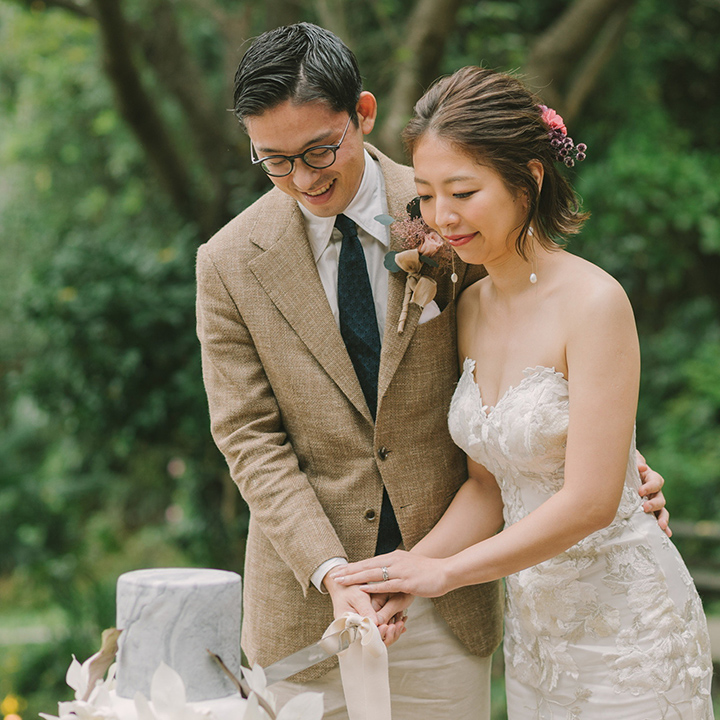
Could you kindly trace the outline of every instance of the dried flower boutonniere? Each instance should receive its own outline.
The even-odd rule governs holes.
[[[403,250],[397,251],[393,250],[386,253],[384,263],[386,268],[391,272],[405,271],[407,275],[404,300],[398,324],[398,334],[403,332],[411,301],[423,308],[433,300],[437,291],[437,284],[435,280],[421,274],[423,263],[435,267],[452,259],[452,251],[437,233],[424,223],[419,210],[419,198],[415,198],[407,205],[407,216],[398,220],[388,215],[381,215],[374,217],[378,222],[392,227],[393,233],[402,239]],[[453,271],[452,281],[456,283],[457,277]]]

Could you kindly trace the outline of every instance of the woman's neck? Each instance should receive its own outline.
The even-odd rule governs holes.
[[[491,283],[496,294],[500,297],[508,299],[525,293],[544,284],[547,280],[553,264],[553,257],[558,251],[547,250],[537,243],[528,248],[528,260],[522,257],[512,248],[502,257],[485,265]]]

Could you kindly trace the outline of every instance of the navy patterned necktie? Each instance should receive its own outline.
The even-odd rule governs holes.
[[[358,237],[355,223],[344,214],[336,216],[335,225],[342,234],[342,244],[338,264],[338,304],[341,333],[372,417],[376,419],[379,363],[381,346],[374,301],[363,249]],[[376,554],[394,551],[402,540],[399,528],[387,491],[383,487],[383,494]]]
[[[338,304],[341,333],[371,414],[375,420],[377,405],[377,388],[381,346],[373,295],[363,249],[359,239],[355,223],[343,214],[336,216],[335,225],[342,234],[342,243],[338,265]]]

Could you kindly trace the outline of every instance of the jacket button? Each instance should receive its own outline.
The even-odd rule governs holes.
[[[366,520],[370,521],[374,521],[376,518],[376,514],[375,510],[371,509],[369,509],[365,511],[364,516]]]
[[[378,449],[377,453],[379,458],[384,461],[386,459],[390,452],[390,450],[384,446],[383,446]]]

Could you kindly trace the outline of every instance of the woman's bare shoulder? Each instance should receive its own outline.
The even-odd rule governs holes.
[[[636,333],[634,316],[630,301],[623,287],[614,277],[598,266],[574,255],[567,254],[558,285],[558,293],[556,298],[562,305],[568,337],[583,338],[589,334],[594,336],[603,337],[609,342],[622,339],[626,341],[633,339]]]
[[[560,275],[558,286],[563,301],[572,313],[585,314],[592,311],[626,310],[630,308],[629,300],[626,292],[618,280],[598,266],[584,259],[569,253],[564,253],[563,263],[560,269]]]

